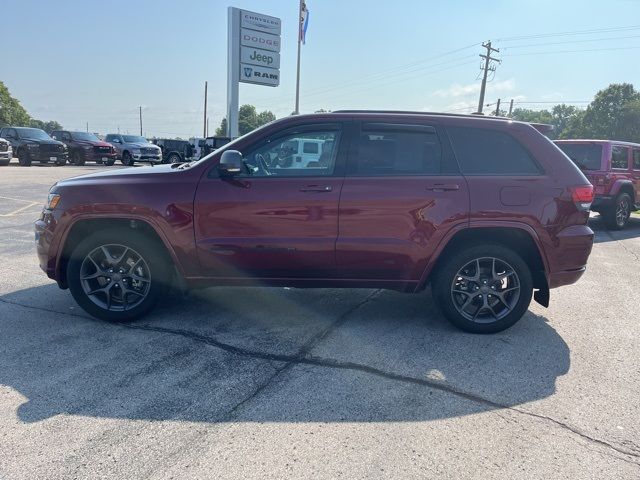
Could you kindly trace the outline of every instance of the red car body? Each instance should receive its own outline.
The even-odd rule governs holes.
[[[283,285],[299,287],[376,287],[416,293],[425,287],[434,268],[454,245],[471,245],[481,240],[516,248],[531,267],[538,302],[547,305],[549,289],[576,282],[584,272],[594,236],[587,224],[591,188],[586,178],[554,144],[528,124],[504,120],[450,115],[368,112],[348,112],[289,117],[272,123],[237,140],[196,163],[182,167],[171,165],[100,172],[59,182],[50,192],[61,197],[55,209],[45,209],[35,226],[40,267],[63,288],[67,287],[66,267],[75,245],[85,236],[100,229],[114,227],[135,228],[157,238],[164,245],[180,279],[191,287],[218,285]],[[535,175],[464,175],[458,171],[435,175],[366,176],[349,174],[349,164],[355,161],[354,143],[366,124],[436,129],[442,144],[442,155],[455,160],[449,129],[460,126],[502,132],[521,143],[541,168]],[[217,173],[221,156],[227,150],[247,151],[282,131],[295,131],[331,123],[341,130],[334,173],[330,176],[228,177]]]

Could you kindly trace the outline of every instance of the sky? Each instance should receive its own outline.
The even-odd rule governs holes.
[[[501,61],[488,82],[485,103],[494,104],[499,97],[504,107],[513,98],[517,107],[542,109],[563,102],[585,107],[597,91],[614,82],[629,82],[640,88],[640,0],[540,0],[536,1],[408,0],[306,0],[310,14],[306,43],[302,48],[300,113],[348,108],[441,111],[469,114],[477,108],[480,85],[481,42],[491,40]],[[189,138],[203,133],[204,81],[208,81],[208,112],[211,135],[225,115],[227,69],[227,7],[233,6],[282,18],[281,81],[278,87],[240,84],[240,104],[254,104],[259,111],[270,110],[279,118],[294,111],[296,64],[298,0],[136,0],[103,2],[95,0],[3,0],[3,15],[16,21],[3,22],[0,78],[33,118],[59,121],[65,128],[100,132],[139,132],[138,107],[142,106],[144,135]]]

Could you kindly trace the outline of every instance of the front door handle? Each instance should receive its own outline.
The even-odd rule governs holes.
[[[300,187],[299,191],[304,192],[318,192],[316,193],[331,192],[332,190],[332,186],[320,185],[307,185]]]
[[[435,184],[432,186],[426,187],[426,190],[437,192],[452,191],[456,191],[460,189],[459,185],[457,184]]]

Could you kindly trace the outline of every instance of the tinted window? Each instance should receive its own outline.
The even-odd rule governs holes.
[[[244,174],[248,176],[258,177],[271,176],[321,176],[332,175],[334,171],[339,137],[339,131],[320,130],[275,137],[262,142],[256,148],[248,149],[248,153],[243,152],[246,170]],[[298,142],[306,139],[312,139],[318,141],[313,143],[320,146],[322,153],[315,154],[299,155],[297,150]]]
[[[613,146],[612,149],[611,167],[614,168],[624,169],[628,169],[628,148],[619,146]]]
[[[350,159],[347,173],[354,176],[361,175],[436,175],[441,173],[442,151],[436,132],[428,126],[423,131],[419,128],[403,130],[401,126],[396,129],[363,129],[358,141],[356,158]]]
[[[602,144],[569,144],[561,143],[556,145],[572,160],[575,165],[584,170],[601,170],[602,148]]]
[[[640,150],[633,150],[633,168],[639,170],[640,170]]]
[[[507,133],[493,130],[458,127],[448,128],[453,148],[463,174],[472,175],[538,175],[540,171],[533,159],[523,146]]]
[[[318,143],[312,142],[305,142],[303,145],[303,153],[316,154],[320,153],[319,152]]]

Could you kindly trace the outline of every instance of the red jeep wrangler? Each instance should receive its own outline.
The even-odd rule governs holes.
[[[560,140],[555,142],[560,148],[585,174],[595,188],[595,198],[591,209],[601,214],[608,228],[615,229],[622,229],[628,221],[631,211],[640,209],[640,144],[616,141],[602,140]]]
[[[403,112],[344,111],[325,114],[292,116],[271,123],[240,138],[196,162],[102,172],[65,180],[52,187],[46,207],[35,226],[39,265],[90,314],[107,320],[126,321],[147,314],[174,280],[191,287],[223,285],[383,288],[415,293],[430,285],[447,319],[466,331],[484,333],[499,331],[515,324],[525,313],[532,297],[545,306],[549,303],[549,289],[576,282],[584,272],[594,236],[587,224],[594,189],[582,173],[554,144],[529,124],[481,117]],[[287,157],[291,142],[306,139],[320,140],[318,161],[304,163]]]

